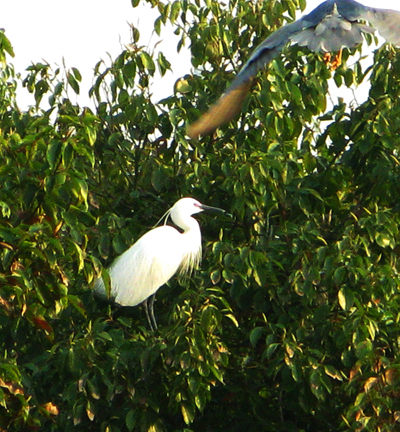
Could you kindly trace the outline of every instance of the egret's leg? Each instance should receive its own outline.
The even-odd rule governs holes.
[[[143,302],[146,315],[149,325],[150,329],[154,332],[157,328],[157,325],[156,320],[154,314],[154,306],[155,294],[154,294],[149,297]]]
[[[152,331],[154,331],[154,329],[150,318],[148,306],[148,299],[147,299],[143,301],[143,304],[146,315],[151,332]]]
[[[150,317],[151,319],[153,324],[153,328],[156,330],[158,328],[154,313],[154,307],[155,295],[154,293],[151,297],[150,295],[149,302]]]

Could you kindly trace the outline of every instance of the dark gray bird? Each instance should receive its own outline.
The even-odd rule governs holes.
[[[373,33],[377,30],[383,38],[396,46],[400,46],[400,12],[392,10],[373,8],[365,6],[353,0],[327,0],[321,4],[309,14],[276,30],[259,45],[227,90],[214,105],[193,124],[188,127],[187,133],[190,138],[197,138],[212,133],[216,129],[229,121],[240,112],[244,99],[250,88],[253,80],[258,71],[274,59],[288,43],[296,43],[301,46],[306,46],[312,51],[326,53],[325,58],[330,61],[330,52],[338,52],[337,56],[330,64],[333,69],[341,64],[341,51],[343,47],[352,48],[362,43],[362,33]],[[361,23],[360,20],[368,23]]]

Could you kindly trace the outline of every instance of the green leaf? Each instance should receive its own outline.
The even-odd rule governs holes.
[[[212,281],[213,285],[215,285],[219,283],[221,279],[221,273],[219,269],[218,269],[214,271],[210,274],[211,283]],[[1,202],[0,204],[1,206]]]
[[[136,62],[132,61],[130,61],[125,64],[124,65],[122,70],[124,75],[125,76],[129,78],[134,78],[136,75]]]
[[[176,20],[181,10],[181,3],[178,1],[174,1],[171,6],[171,9],[169,18],[172,24],[173,23],[176,21]]]
[[[146,115],[148,119],[151,123],[156,123],[158,119],[158,116],[157,111],[153,104],[149,103],[146,108]]]
[[[67,74],[67,79],[68,83],[77,95],[78,94],[80,93],[80,89],[78,81],[74,75],[75,74],[68,71]]]
[[[326,321],[330,313],[330,307],[327,305],[323,305],[319,307],[315,310],[315,311],[313,319],[316,325],[324,321]]]
[[[347,271],[345,267],[338,267],[334,272],[334,280],[336,285],[341,285],[345,278],[347,274]]]
[[[171,70],[171,65],[162,52],[159,52],[157,60],[157,62],[161,76],[164,76],[167,71],[170,70]]]
[[[329,376],[337,380],[343,381],[343,379],[341,375],[334,367],[330,365],[326,365],[325,367],[324,365],[325,373]]]
[[[50,166],[52,169],[56,168],[56,167],[59,162],[61,158],[62,150],[62,142],[58,140],[54,139],[53,138],[50,142],[48,147],[46,156]]]
[[[16,57],[15,56],[12,45],[9,40],[5,35],[3,30],[1,28],[0,33],[0,63],[1,63],[5,64],[6,60],[6,58],[2,51],[4,51],[12,57]]]
[[[127,414],[125,420],[126,426],[129,431],[133,431],[136,424],[136,414],[134,410],[130,410]]]
[[[267,348],[265,352],[265,356],[268,358],[270,358],[276,350],[280,345],[279,343],[271,343]]]
[[[340,289],[338,293],[339,304],[343,310],[348,311],[351,309],[354,303],[354,296],[352,292],[349,288],[345,287],[341,289]]]
[[[258,344],[257,343],[263,334],[264,330],[264,328],[262,327],[257,327],[253,329],[250,334],[250,341],[253,347],[254,347]]]
[[[81,248],[77,243],[73,242],[70,243],[73,245],[75,251],[75,255],[77,259],[78,269],[78,271],[82,271],[84,267],[84,254]]]
[[[155,65],[153,60],[149,54],[144,51],[141,51],[140,53],[140,57],[142,61],[144,67],[146,68],[150,75],[153,75],[155,71]]]
[[[192,89],[192,87],[189,80],[182,78],[181,78],[177,80],[175,84],[175,92],[178,92],[182,94],[190,93],[190,92]]]
[[[379,232],[375,234],[375,239],[378,245],[385,248],[391,245],[391,238],[387,233],[383,232]]]
[[[181,411],[183,419],[186,424],[188,424],[192,423],[195,417],[195,409],[191,404],[183,402],[181,405]]]
[[[216,366],[218,365],[210,365],[210,369],[214,376],[223,384],[224,384],[223,375],[222,371]]]
[[[316,398],[320,400],[324,400],[326,396],[321,378],[320,374],[318,370],[314,370],[311,374],[310,381],[310,385],[312,393],[316,396]]]
[[[74,78],[79,82],[83,81],[82,80],[82,77],[78,69],[74,67],[71,68]]]

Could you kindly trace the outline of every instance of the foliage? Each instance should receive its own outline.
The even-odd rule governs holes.
[[[19,79],[4,57],[13,47],[1,32],[0,119],[0,346],[0,430],[129,431],[389,431],[398,428],[400,408],[398,389],[400,368],[399,205],[400,56],[389,45],[375,51],[373,68],[364,71],[358,61],[351,69],[345,61],[355,52],[343,52],[345,63],[332,73],[318,55],[293,45],[259,76],[240,118],[200,142],[187,142],[184,128],[220,95],[233,75],[259,41],[305,6],[303,1],[231,1],[227,3],[177,0],[169,3],[149,1],[160,13],[153,27],[159,35],[172,23],[178,38],[178,49],[190,46],[195,72],[179,79],[171,96],[157,103],[151,95],[150,85],[172,67],[165,56],[139,46],[140,33],[132,27],[132,44],[109,65],[98,62],[91,94],[96,100],[96,111],[72,104],[67,91],[79,92],[80,72],[74,68],[67,72],[65,81],[47,64],[31,65],[22,83],[35,95],[36,106],[20,111],[14,98]],[[204,256],[201,271],[186,281],[173,280],[158,293],[156,308],[160,329],[152,335],[140,308],[121,308],[95,301],[90,287],[97,274],[146,231],[181,196],[192,196],[207,204],[225,208],[233,217],[202,217]],[[341,101],[327,109],[327,80],[333,76],[337,84],[348,86],[371,80],[369,99],[355,108]],[[40,107],[44,96],[49,100],[49,110]]]

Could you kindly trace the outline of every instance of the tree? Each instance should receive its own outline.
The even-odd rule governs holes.
[[[199,142],[187,142],[184,129],[222,93],[233,73],[262,39],[289,19],[304,2],[214,2],[178,1],[166,4],[152,0],[160,15],[153,26],[159,35],[171,23],[179,40],[178,49],[189,45],[195,70],[177,81],[173,95],[161,101],[154,101],[149,89],[157,68],[162,74],[171,67],[166,57],[139,46],[139,31],[132,27],[132,44],[109,65],[98,62],[92,94],[97,100],[96,112],[72,104],[65,90],[79,91],[80,73],[75,69],[68,70],[66,82],[48,64],[31,65],[22,83],[35,95],[36,107],[21,111],[15,102],[15,89],[20,82],[11,64],[5,62],[0,75],[0,210],[0,340],[2,356],[0,364],[0,429],[10,431],[32,430],[117,431],[295,431],[394,431],[399,418],[399,237],[398,226],[400,57],[388,44],[374,53],[374,66],[364,71],[357,59],[358,50],[344,53],[344,64],[332,73],[318,55],[296,46],[286,49],[259,78],[239,119]],[[151,334],[141,308],[121,309],[94,301],[90,288],[95,276],[155,223],[179,197],[192,196],[205,203],[226,209],[233,217],[203,217],[204,256],[201,271],[185,281],[172,280],[157,296],[159,331]],[[328,79],[333,77],[338,85],[349,86],[370,79],[371,87],[368,100],[356,107],[341,101],[327,109]],[[0,59],[13,52],[9,40],[0,32]],[[43,96],[49,99],[50,109],[40,108]]]

